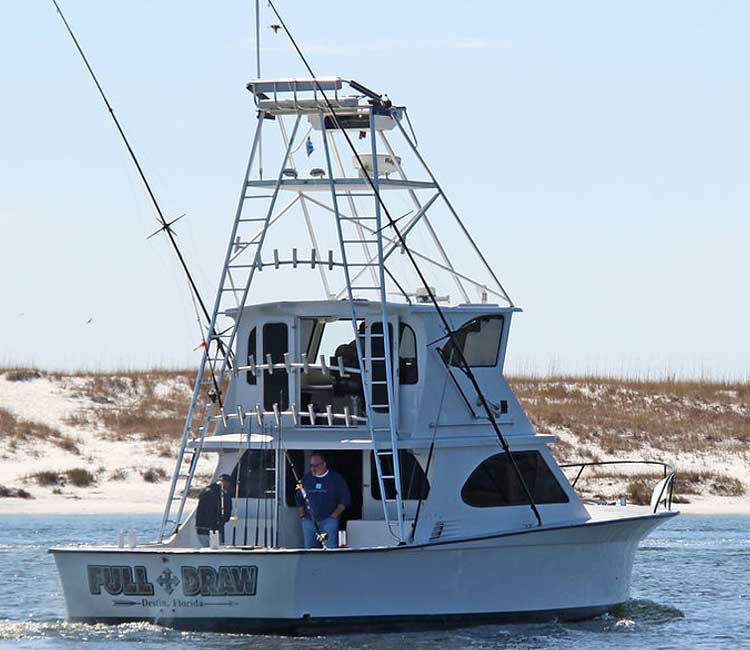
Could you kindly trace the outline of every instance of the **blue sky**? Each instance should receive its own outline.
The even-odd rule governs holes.
[[[352,77],[408,106],[426,158],[523,313],[514,322],[508,360],[511,370],[749,378],[750,187],[747,176],[750,141],[749,4],[741,2],[597,2],[327,3],[279,2],[279,7],[318,74]],[[0,364],[33,363],[46,368],[106,368],[196,364],[198,335],[184,282],[164,240],[144,238],[155,229],[152,210],[110,121],[50,2],[9,3],[0,26],[0,71],[4,101],[0,103],[0,278]],[[251,98],[243,86],[254,75],[253,2],[63,0],[63,7],[93,63],[168,215],[189,214],[179,225],[180,240],[206,296],[215,288],[247,154],[253,118]],[[275,20],[263,9],[264,76],[304,76],[284,37],[266,27]]]

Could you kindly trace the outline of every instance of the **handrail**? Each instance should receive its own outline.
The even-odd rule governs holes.
[[[561,469],[570,468],[579,468],[575,478],[570,484],[574,488],[586,468],[594,466],[615,465],[630,465],[634,464],[647,465],[654,465],[661,466],[664,471],[664,477],[654,489],[654,493],[661,484],[658,497],[654,503],[652,493],[653,511],[655,514],[659,505],[665,497],[665,491],[667,492],[666,497],[666,509],[671,510],[673,491],[673,483],[676,472],[673,466],[661,461],[641,460],[616,460],[612,461],[592,461],[576,463],[567,463],[558,465]]]

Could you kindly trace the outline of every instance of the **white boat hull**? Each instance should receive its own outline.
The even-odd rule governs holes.
[[[133,549],[103,548],[52,549],[61,578],[70,620],[114,623],[142,620],[180,628],[225,631],[273,631],[289,633],[328,630],[353,630],[364,624],[385,628],[454,625],[480,622],[583,618],[600,614],[629,599],[632,565],[638,542],[674,512],[616,519],[459,541],[444,541],[422,546],[328,551],[221,549],[184,549],[150,546]]]

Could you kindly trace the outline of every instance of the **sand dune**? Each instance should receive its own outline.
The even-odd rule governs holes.
[[[190,399],[192,378],[188,371],[152,371],[117,373],[51,373],[21,369],[0,370],[0,430],[6,442],[0,461],[0,492],[9,495],[26,492],[30,497],[10,496],[0,497],[0,513],[71,513],[162,512],[184,416]],[[667,461],[678,469],[677,507],[684,512],[750,514],[750,397],[750,386],[689,382],[643,382],[590,378],[516,378],[511,382],[539,430],[559,437],[554,453],[562,463],[583,460],[650,459]],[[579,484],[586,497],[601,500],[614,499],[625,493],[637,499],[639,483],[658,480],[654,471],[635,466],[583,476]],[[198,467],[197,484],[206,483],[213,469],[213,458],[204,454]]]

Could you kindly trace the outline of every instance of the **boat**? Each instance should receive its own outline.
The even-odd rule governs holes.
[[[595,475],[597,463],[559,464],[551,451],[555,437],[537,432],[503,374],[512,320],[519,311],[421,153],[407,108],[353,79],[315,76],[291,79],[256,79],[247,84],[258,117],[192,396],[157,541],[144,543],[122,534],[112,545],[53,547],[70,621],[105,623],[146,621],[179,629],[301,634],[378,628],[391,630],[501,622],[581,619],[602,614],[629,600],[635,550],[646,535],[678,513],[671,508],[674,469],[662,463],[649,505],[586,502],[575,489],[582,474]],[[319,548],[304,548],[299,513],[300,478],[316,451],[348,484],[352,502],[342,515],[338,541],[318,535]],[[198,460],[210,454],[217,458],[212,483],[225,473],[232,477],[231,518],[203,547],[194,523]]]

